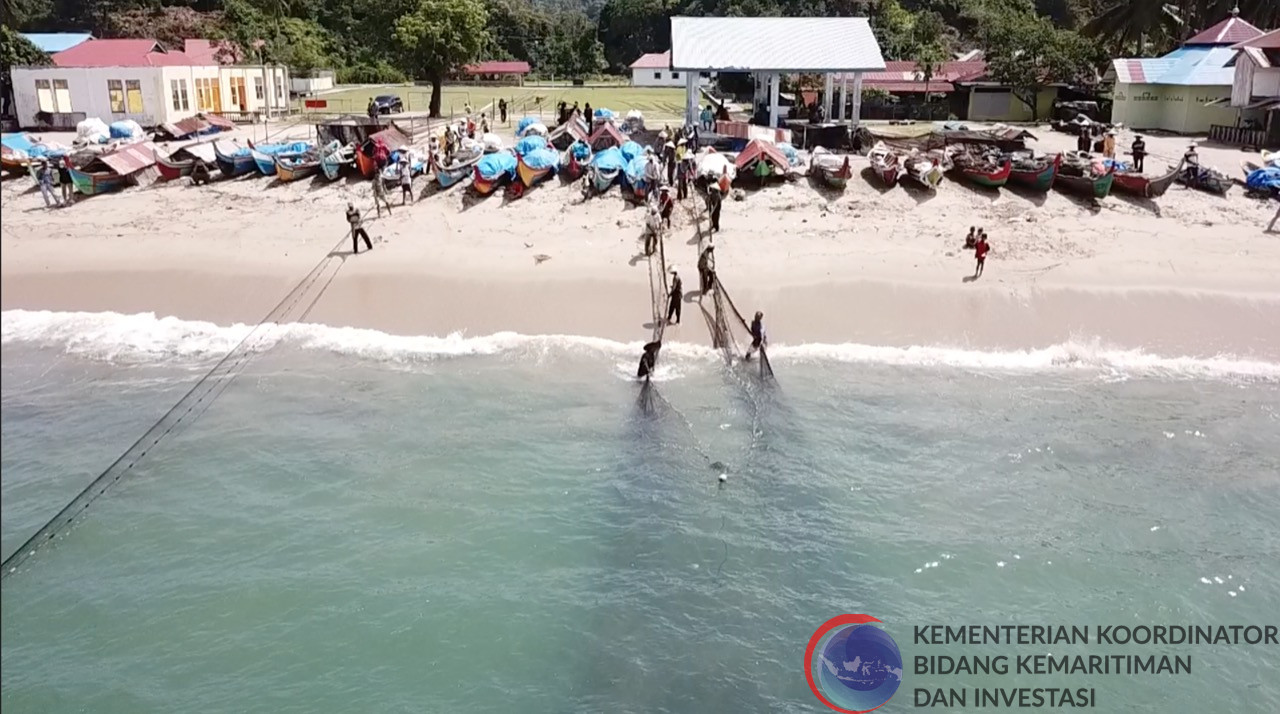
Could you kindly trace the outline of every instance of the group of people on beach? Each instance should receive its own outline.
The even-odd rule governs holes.
[[[983,274],[986,254],[990,251],[990,246],[984,229],[971,226],[965,240],[964,248],[967,250],[974,250],[976,261],[975,272],[972,278],[974,281]]]
[[[54,159],[53,163],[46,157],[39,158],[36,170],[36,180],[47,208],[55,208],[69,206],[74,200],[73,184],[70,174],[70,166],[68,157],[64,156]],[[61,191],[55,191],[55,187],[59,187]]]

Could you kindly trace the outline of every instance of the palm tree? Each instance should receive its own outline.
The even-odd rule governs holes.
[[[1117,49],[1136,44],[1139,57],[1145,53],[1147,39],[1154,36],[1165,35],[1178,38],[1183,17],[1174,6],[1162,0],[1114,0],[1105,7],[1101,13],[1086,23],[1082,29],[1085,34],[1115,43]]]

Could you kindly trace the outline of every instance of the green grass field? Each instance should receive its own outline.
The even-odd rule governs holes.
[[[684,90],[678,88],[589,87],[544,86],[502,87],[464,85],[445,85],[442,95],[441,112],[444,116],[461,115],[468,102],[477,114],[504,97],[509,105],[509,119],[513,121],[524,115],[541,115],[547,118],[552,116],[559,101],[589,103],[595,108],[604,107],[623,114],[632,109],[638,109],[648,117],[673,118],[683,115]],[[431,92],[429,87],[397,85],[385,86],[355,87],[315,97],[326,101],[326,108],[305,111],[364,114],[371,97],[383,94],[399,95],[409,112],[424,112],[428,110]]]

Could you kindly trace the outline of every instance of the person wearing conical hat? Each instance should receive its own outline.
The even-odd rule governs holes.
[[[679,324],[681,317],[681,306],[683,298],[682,282],[675,268],[671,269],[672,280],[668,300],[669,305],[666,320],[667,324]],[[674,323],[672,319],[674,316]]]

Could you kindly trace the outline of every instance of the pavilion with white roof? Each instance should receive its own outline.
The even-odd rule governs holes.
[[[686,121],[695,121],[698,113],[698,89],[695,79],[701,72],[746,72],[755,76],[756,106],[767,97],[770,127],[777,127],[779,86],[783,74],[824,74],[824,100],[827,117],[843,122],[850,80],[852,76],[853,103],[850,120],[856,124],[860,113],[862,73],[885,70],[884,60],[867,18],[697,17],[672,17],[671,22],[671,69],[686,73]],[[841,74],[840,99],[836,110],[832,112],[833,77]]]

